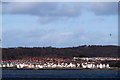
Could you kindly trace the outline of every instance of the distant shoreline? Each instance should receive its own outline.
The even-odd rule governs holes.
[[[108,69],[104,68],[106,69],[93,69],[85,68],[87,69],[81,68],[44,68],[40,69],[34,68],[24,68],[20,69],[14,68],[2,68],[2,70],[120,70],[120,67],[111,67],[110,69],[106,68]]]

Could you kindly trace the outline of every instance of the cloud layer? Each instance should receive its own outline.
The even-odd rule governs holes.
[[[118,6],[117,2],[95,2],[91,3],[83,2],[78,3],[78,2],[67,3],[57,2],[59,3],[53,2],[44,2],[46,3],[42,2],[36,2],[38,3],[34,2],[13,2],[11,3],[3,3],[3,14],[12,14],[27,15],[38,16],[39,18],[40,23],[46,23],[61,19],[72,17],[72,18],[77,17],[81,15],[83,11],[88,11],[94,13],[96,15],[114,15],[118,13]],[[85,6],[86,5],[88,6]]]
[[[116,22],[110,23],[112,19],[116,20],[117,19],[113,17],[114,15],[116,16],[118,12],[118,4],[114,2],[100,2],[96,3],[96,2],[91,3],[85,2],[87,3],[75,3],[77,2],[71,3],[57,3],[53,2],[49,3],[45,3],[39,2],[41,3],[31,2],[15,2],[11,3],[3,3],[3,15],[8,14],[6,19],[5,19],[8,23],[5,30],[5,27],[3,33],[3,47],[16,46],[31,46],[29,45],[35,46],[39,46],[37,45],[44,46],[56,46],[58,47],[63,46],[61,47],[70,46],[74,46],[84,44],[117,44],[117,36],[115,30],[109,30],[107,29],[113,27],[115,23],[115,28],[116,26]],[[27,24],[24,25],[23,17],[21,20],[15,21],[16,19],[16,17],[21,17],[20,15],[30,15],[28,20],[28,24]],[[31,23],[29,23],[29,20],[30,18],[33,19],[33,16],[37,17],[40,24],[34,26],[35,22]],[[17,30],[16,24],[13,22],[21,24],[18,26],[25,26],[20,29],[22,30]],[[10,21],[14,23],[10,23],[9,20],[12,20],[8,18],[12,15],[17,15],[19,16],[13,16],[15,19],[12,19],[13,21]],[[109,33],[111,33],[112,31],[114,35],[115,34],[113,37],[109,37]],[[34,28],[30,28],[31,24],[35,27],[35,30],[32,29]],[[41,25],[44,24],[52,23],[52,22],[55,24],[46,25]],[[59,24],[53,21],[61,21]],[[91,14],[89,17],[89,13],[92,13],[92,17]],[[85,12],[87,15],[86,17],[84,14]],[[62,28],[59,29],[57,25]],[[64,30],[64,28],[66,28],[69,30]],[[110,25],[112,27],[106,27]],[[84,26],[87,26],[85,29]],[[7,27],[11,27],[12,28],[7,28]],[[95,31],[94,29],[96,29],[96,33]],[[68,21],[71,20],[70,22]]]

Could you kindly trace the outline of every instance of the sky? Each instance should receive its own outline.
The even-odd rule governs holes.
[[[3,2],[2,5],[2,36],[2,47],[44,47],[48,46],[59,47],[70,47],[82,45],[118,45],[118,3],[116,2]],[[109,35],[112,34],[111,36]]]

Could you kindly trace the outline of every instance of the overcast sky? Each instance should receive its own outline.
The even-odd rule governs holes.
[[[83,45],[117,45],[118,43],[118,3],[116,2],[45,2],[47,3],[41,2],[12,2],[6,3],[4,2],[2,8],[3,6],[3,47],[15,47],[24,46],[22,47],[28,46],[32,47],[33,46],[38,46],[43,47],[47,46],[62,47],[69,47]],[[111,36],[109,35],[112,34]]]

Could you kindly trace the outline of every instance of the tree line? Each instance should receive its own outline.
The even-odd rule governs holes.
[[[120,46],[112,46],[108,45],[110,46],[94,45],[81,45],[83,46],[72,47],[60,48],[50,47],[52,46],[46,47],[20,47],[6,48],[2,48],[2,59],[5,60],[20,59],[28,57],[53,57],[66,58],[81,57],[119,57],[119,51]]]

